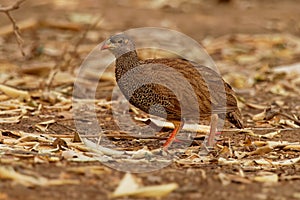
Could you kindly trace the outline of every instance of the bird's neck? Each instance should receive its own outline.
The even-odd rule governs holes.
[[[128,52],[120,56],[116,59],[116,67],[115,71],[116,77],[117,82],[122,76],[123,75],[130,70],[138,66],[139,66],[139,62],[140,60],[137,54],[136,50],[134,50],[129,52]]]

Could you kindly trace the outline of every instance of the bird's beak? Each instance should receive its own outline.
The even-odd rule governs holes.
[[[101,50],[109,49],[113,47],[113,45],[109,39],[102,45]]]

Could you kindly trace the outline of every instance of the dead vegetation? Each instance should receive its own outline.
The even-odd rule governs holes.
[[[72,98],[73,84],[79,73],[78,69],[85,56],[103,39],[114,32],[104,16],[74,11],[67,19],[38,19],[30,17],[15,21],[10,13],[25,1],[18,1],[10,7],[0,7],[0,11],[5,13],[13,24],[13,28],[0,24],[0,44],[4,46],[0,51],[0,199],[21,199],[26,192],[28,199],[43,199],[63,198],[86,199],[93,197],[97,199],[127,197],[146,198],[163,197],[167,199],[197,198],[208,199],[237,199],[241,198],[272,199],[300,199],[298,188],[300,176],[300,153],[299,133],[300,127],[300,63],[300,37],[290,34],[228,34],[218,37],[207,37],[199,41],[213,58],[225,79],[234,87],[239,97],[239,106],[242,111],[246,128],[240,131],[232,128],[227,124],[213,152],[206,155],[197,154],[201,149],[201,145],[208,127],[191,125],[185,127],[181,135],[183,142],[187,140],[186,135],[197,133],[189,148],[182,148],[181,143],[175,144],[177,148],[169,151],[172,156],[163,154],[158,149],[173,127],[158,120],[152,121],[156,126],[162,128],[161,132],[154,135],[136,133],[134,126],[125,131],[120,129],[112,114],[112,107],[123,103],[111,99],[111,92],[115,86],[113,68],[109,68],[103,75],[99,82],[92,68],[89,80],[85,80],[85,84],[90,87],[98,84],[96,98],[94,102],[100,126],[105,130],[100,135],[88,134],[81,137],[87,139],[95,139],[103,148],[96,150],[80,142],[74,121]],[[147,173],[131,174],[115,171],[120,164],[130,170],[139,165],[155,169],[159,166],[166,166],[161,170]],[[128,113],[134,122],[141,126],[149,122],[148,116],[132,107]],[[160,9],[181,9],[185,12],[179,1],[165,1],[164,5],[152,4]],[[82,113],[88,123],[89,109]],[[21,39],[19,28],[22,32],[22,39],[26,38],[24,44]],[[144,6],[140,1],[135,6]],[[19,55],[20,48],[25,57]],[[18,47],[14,44],[17,37]]]

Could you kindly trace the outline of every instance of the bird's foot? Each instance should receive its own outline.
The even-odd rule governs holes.
[[[204,142],[201,148],[201,149],[198,154],[201,156],[205,156],[211,152],[213,152],[211,151],[215,148],[212,146],[208,146],[206,142]]]
[[[219,140],[221,136],[221,132],[216,132],[215,139],[214,137],[215,142]]]
[[[209,147],[213,147],[216,143],[218,139],[219,141],[220,135],[221,137],[221,132],[216,132],[215,136],[213,137],[210,136],[212,135],[205,136],[205,138],[203,142],[203,144],[209,148]]]
[[[168,152],[168,150],[171,145],[171,144],[176,143],[183,143],[185,142],[176,138],[173,138],[172,141],[169,141],[165,142],[165,143],[162,148],[163,151]]]
[[[220,138],[221,132],[216,132],[215,136],[214,138],[210,138],[210,135],[205,137],[204,141],[203,142],[203,146],[200,152],[199,151],[199,155],[206,155],[214,149],[214,146],[219,138]]]
[[[183,143],[185,142],[176,138],[172,141],[175,143]]]

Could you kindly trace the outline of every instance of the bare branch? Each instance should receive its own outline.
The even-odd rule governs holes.
[[[17,0],[13,5],[4,7],[0,6],[0,12],[1,12],[5,13],[11,22],[12,23],[15,37],[20,49],[23,56],[25,56],[25,53],[23,49],[23,41],[20,32],[19,27],[17,25],[15,20],[10,13],[10,12],[19,8],[22,3],[26,1],[27,0]]]
[[[3,8],[0,4],[0,12],[8,12],[18,9],[22,3],[26,1],[27,0],[19,0],[17,1],[12,5],[4,7]]]

